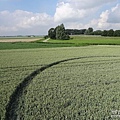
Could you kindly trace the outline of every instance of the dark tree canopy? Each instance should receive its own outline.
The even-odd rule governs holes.
[[[55,28],[51,28],[48,32],[48,36],[52,39],[55,39],[66,40],[70,39],[69,35],[67,34],[65,29],[64,24],[62,24],[58,26],[54,29]]]
[[[99,35],[107,37],[107,36],[112,37],[112,36],[116,37],[120,37],[120,30],[112,30],[114,29],[106,30],[101,31],[103,30],[96,30],[94,31],[92,27],[90,27],[87,29],[65,29],[64,24],[60,24],[62,25],[59,25],[55,28],[50,28],[48,32],[48,37],[50,37],[52,39],[66,40],[70,39],[69,35],[79,35],[83,34],[88,35]]]
[[[102,36],[107,36],[108,35],[108,31],[106,30],[105,29],[102,33]]]
[[[48,35],[51,39],[56,39],[55,29],[54,28],[51,28],[50,30],[49,28]]]
[[[114,36],[117,37],[119,37],[120,35],[120,30],[115,30],[114,32]]]
[[[120,37],[120,30],[115,30],[115,31],[112,29],[108,30],[104,30],[102,33],[102,36],[107,36],[112,37],[112,36],[116,37]]]
[[[85,33],[86,29],[66,29],[66,33],[70,35],[80,35]]]
[[[91,27],[89,27],[85,32],[86,35],[92,35],[93,33],[93,28]]]
[[[112,29],[108,30],[108,32],[107,36],[113,36],[114,35],[114,31],[115,30]]]
[[[95,35],[101,35],[102,33],[102,31],[101,30],[97,30],[92,33]]]

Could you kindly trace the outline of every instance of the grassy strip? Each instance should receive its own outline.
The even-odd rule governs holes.
[[[107,37],[93,36],[72,36],[72,39],[68,40],[49,40],[49,42],[54,43],[73,43],[73,44],[82,46],[83,45],[96,45],[100,44],[104,45],[102,44],[107,45],[105,44],[110,45],[120,45],[120,37]]]
[[[60,43],[45,43],[41,42],[39,43],[31,42],[33,43],[27,43],[23,42],[25,43],[20,42],[18,43],[0,43],[0,50],[9,49],[22,49],[35,48],[46,48],[59,47],[69,47],[74,46],[74,44],[70,44]]]

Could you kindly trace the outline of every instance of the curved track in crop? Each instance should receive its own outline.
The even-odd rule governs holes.
[[[16,112],[18,110],[19,112],[18,104],[19,106],[19,102],[21,97],[25,91],[26,88],[31,82],[35,77],[43,71],[46,70],[46,69],[59,64],[65,62],[73,60],[81,59],[90,58],[99,58],[97,57],[101,58],[106,57],[110,58],[114,57],[112,58],[116,57],[120,57],[120,56],[88,56],[84,57],[81,57],[73,58],[62,60],[55,62],[52,63],[44,66],[38,69],[37,69],[30,74],[25,78],[24,78],[23,82],[22,82],[18,85],[13,93],[10,97],[9,103],[7,104],[6,109],[5,120],[18,120],[18,119],[22,120],[22,115],[19,116],[19,118]]]

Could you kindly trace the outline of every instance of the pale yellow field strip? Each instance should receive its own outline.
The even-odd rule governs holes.
[[[36,41],[40,39],[42,38],[40,38],[28,39],[23,39],[25,38],[21,39],[23,38],[19,39],[0,39],[0,42],[31,42]]]

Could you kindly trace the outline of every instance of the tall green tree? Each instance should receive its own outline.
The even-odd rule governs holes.
[[[66,35],[65,30],[65,28],[63,24],[59,25],[61,26],[57,26],[56,31],[56,39],[60,39],[61,40],[65,39]]]
[[[108,30],[107,36],[113,37],[112,36],[114,35],[114,31],[115,30],[112,29]]]
[[[115,30],[114,32],[114,36],[117,37],[119,37],[120,35],[120,30]]]
[[[56,39],[65,40],[70,39],[69,35],[67,34],[65,29],[64,24],[62,24],[58,26],[54,29],[55,28],[51,28],[48,32],[48,36],[52,39]]]
[[[107,36],[108,35],[108,31],[106,30],[105,29],[102,33],[102,36]]]
[[[56,35],[55,30],[54,28],[50,28],[48,32],[48,36],[52,39],[56,39]]]
[[[89,27],[85,32],[86,35],[92,35],[93,33],[93,28],[91,27]]]
[[[88,28],[89,33],[92,33],[93,32],[93,28],[91,27]]]
[[[95,36],[96,35],[101,35],[102,33],[102,31],[101,30],[97,30],[93,32]]]

